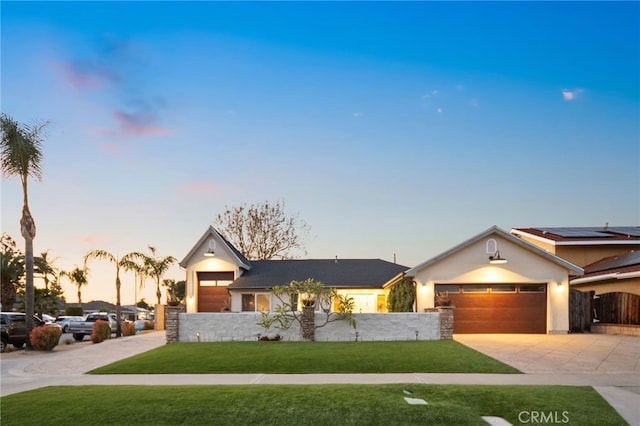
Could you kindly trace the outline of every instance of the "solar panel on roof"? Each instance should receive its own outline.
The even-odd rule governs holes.
[[[627,235],[635,237],[640,237],[640,227],[611,227],[607,229],[609,230],[608,231],[618,234]]]
[[[539,228],[539,230],[557,235],[568,238],[609,238],[613,236],[604,232],[594,230],[594,228]]]
[[[593,268],[588,268],[588,273],[590,273],[608,270],[627,267],[633,265],[640,264],[640,251],[636,252],[631,252],[625,255],[620,256],[607,262],[605,262]]]

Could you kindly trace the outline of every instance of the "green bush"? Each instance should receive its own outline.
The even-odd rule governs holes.
[[[47,326],[40,326],[34,328],[31,332],[29,337],[31,345],[34,350],[45,351],[51,351],[58,345],[62,332],[60,328]]]
[[[93,343],[99,343],[109,338],[110,338],[111,330],[109,323],[106,321],[99,320],[94,323],[92,328],[92,332],[90,338]]]
[[[128,321],[126,321],[121,323],[121,327],[122,335],[124,336],[128,336],[135,335],[136,331],[134,322]]]
[[[75,306],[70,306],[65,309],[65,315],[68,316],[84,316],[84,312],[82,307],[81,306],[73,307]]]

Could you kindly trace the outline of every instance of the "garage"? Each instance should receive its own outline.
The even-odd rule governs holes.
[[[235,274],[231,271],[225,272],[197,272],[198,282],[198,312],[220,312],[229,307],[229,293],[227,287],[233,280]]]
[[[583,269],[536,246],[520,239],[495,226],[405,271],[405,276],[412,277],[416,286],[416,311],[428,311],[441,304],[440,296],[444,292],[449,298],[454,307],[453,334],[476,333],[517,333],[564,334],[569,331],[569,277],[581,274]]]
[[[547,284],[497,284],[435,284],[435,292],[442,294],[447,294],[455,309],[454,333],[546,333],[547,301]]]

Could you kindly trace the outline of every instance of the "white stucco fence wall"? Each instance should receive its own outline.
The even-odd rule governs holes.
[[[440,313],[436,312],[427,313],[394,313],[354,314],[356,321],[356,329],[349,325],[347,321],[341,320],[329,323],[315,331],[315,341],[355,341],[357,332],[359,341],[395,341],[418,340],[440,340]],[[268,332],[257,324],[261,319],[261,313],[248,312],[248,313],[179,313],[178,340],[182,342],[208,342],[247,341],[258,340],[258,334],[273,336],[277,334],[281,335],[285,341],[302,341],[300,326],[296,321],[288,330],[282,330],[272,327]],[[316,313],[316,324],[320,323],[326,318],[324,314]]]

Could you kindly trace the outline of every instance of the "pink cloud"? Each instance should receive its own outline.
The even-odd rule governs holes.
[[[116,133],[118,137],[145,136],[161,136],[171,133],[170,129],[153,125],[154,118],[151,114],[135,113],[130,114],[119,111],[115,111],[113,115],[118,123],[119,129]]]
[[[202,179],[200,180],[194,180],[182,183],[178,188],[179,191],[186,194],[191,196],[195,196],[212,195],[218,193],[218,186],[211,180]]]
[[[79,242],[84,243],[95,243],[100,241],[104,238],[102,236],[94,235],[82,235],[84,236],[79,236],[76,238]]]
[[[107,71],[91,66],[85,66],[75,63],[58,61],[54,65],[55,70],[70,87],[81,89],[85,88],[94,89],[102,89],[113,81],[112,76],[109,76]]]
[[[562,92],[563,98],[566,101],[570,101],[575,99],[580,95],[583,93],[583,89],[577,88],[573,90],[564,89]]]

